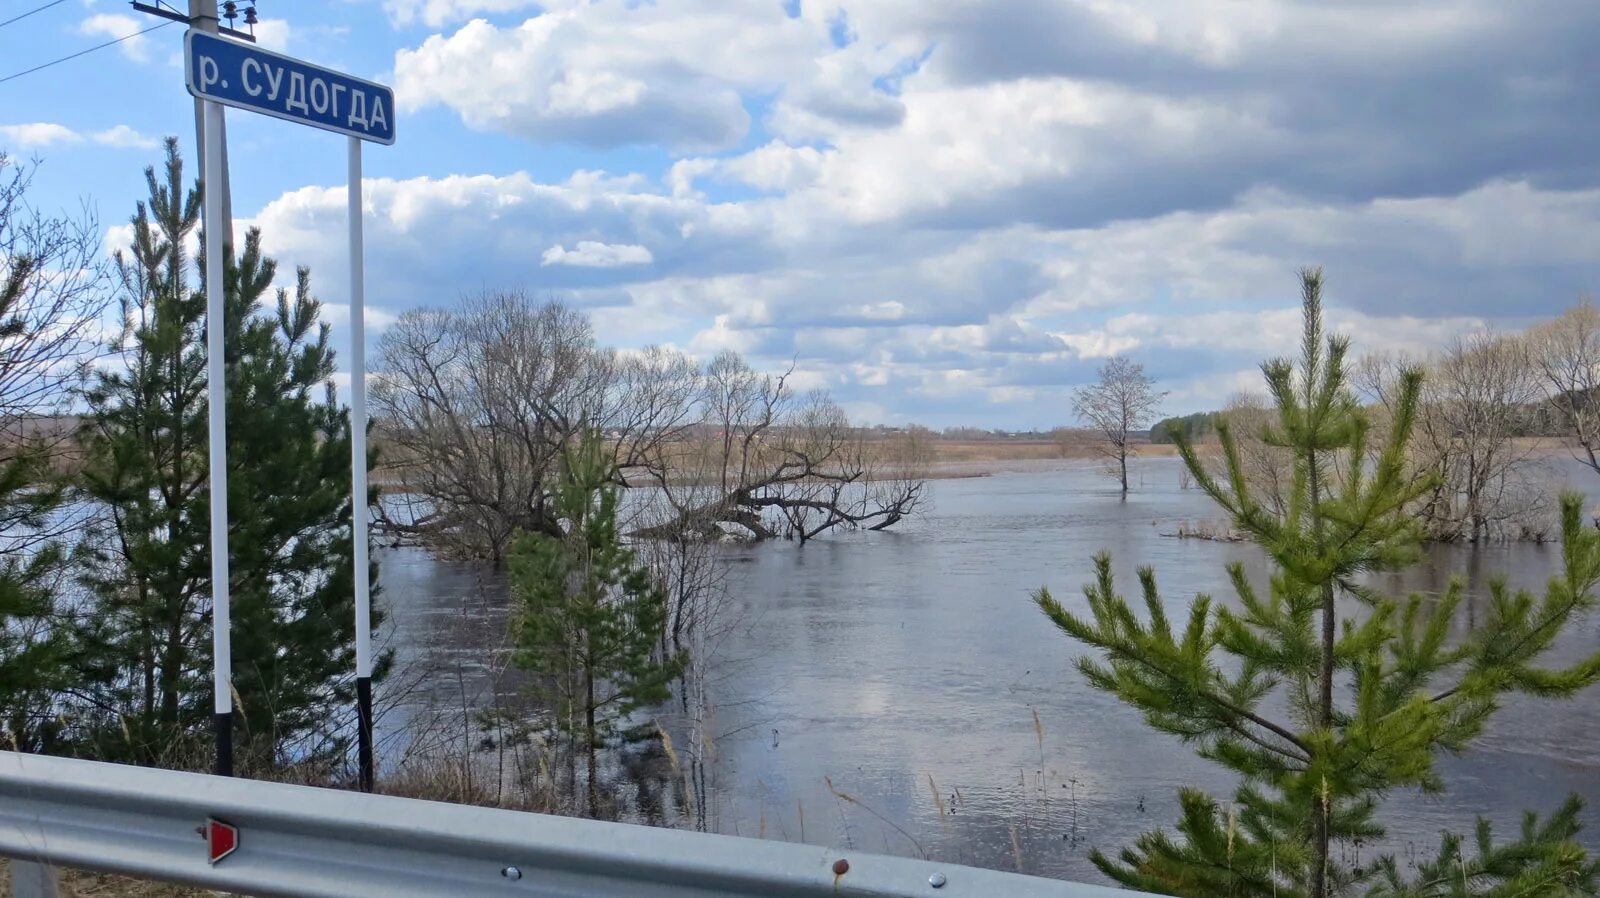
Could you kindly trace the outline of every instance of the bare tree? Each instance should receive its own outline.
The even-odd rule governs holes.
[[[101,241],[96,220],[87,211],[76,217],[43,214],[26,200],[34,169],[17,163],[0,152],[0,467],[8,467],[22,455],[60,456],[69,446],[73,430],[63,419],[70,407],[74,389],[80,385],[102,346],[102,316],[110,304],[107,267],[101,255]],[[17,522],[0,517],[0,532],[9,532]],[[48,538],[32,527],[36,537]]]
[[[866,455],[868,462],[865,474],[866,503],[870,507],[891,510],[892,523],[897,523],[912,512],[925,510],[925,489],[928,476],[936,457],[935,437],[927,427],[913,425],[889,435],[871,445]]]
[[[1357,379],[1365,396],[1384,412],[1392,412],[1401,371],[1419,367],[1426,370],[1409,454],[1420,473],[1433,477],[1433,486],[1421,496],[1416,511],[1432,540],[1479,542],[1492,538],[1542,534],[1547,524],[1546,473],[1521,437],[1530,432],[1539,411],[1540,389],[1537,369],[1527,341],[1519,336],[1480,332],[1456,338],[1445,350],[1424,359],[1403,355],[1370,355],[1359,364]],[[1385,428],[1385,415],[1378,415],[1375,426]]]
[[[101,255],[101,239],[95,219],[87,210],[77,216],[45,214],[27,202],[34,169],[0,154],[0,471],[6,472],[4,501],[0,503],[0,537],[12,559],[62,535],[69,524],[44,520],[40,510],[55,507],[57,496],[37,489],[54,466],[69,464],[74,430],[67,418],[74,394],[102,347],[102,316],[110,304],[107,267]]]
[[[874,439],[823,394],[795,395],[788,376],[759,375],[734,353],[723,353],[701,369],[680,353],[659,348],[624,354],[597,346],[587,317],[557,302],[536,303],[520,292],[492,292],[468,299],[459,310],[421,310],[405,314],[381,339],[373,394],[384,467],[413,507],[380,511],[389,532],[415,537],[448,554],[500,561],[515,532],[550,530],[549,479],[561,449],[586,426],[600,429],[615,454],[615,480],[621,485],[658,487],[673,512],[632,522],[633,533],[655,538],[788,535],[804,540],[841,526],[881,530],[902,520],[922,499],[927,450],[906,454],[904,441]]]
[[[1480,332],[1455,339],[1438,360],[1431,378],[1425,381],[1425,411],[1421,421],[1435,443],[1448,446],[1452,464],[1446,475],[1455,495],[1441,537],[1479,542],[1495,535],[1516,535],[1515,531],[1534,525],[1534,518],[1545,510],[1545,496],[1527,442],[1515,439],[1528,433],[1531,413],[1542,395],[1526,342],[1519,336]]]
[[[895,439],[874,439],[867,429],[853,427],[842,409],[824,393],[796,394],[789,385],[791,372],[776,376],[757,374],[737,354],[724,352],[706,365],[699,424],[682,444],[662,447],[664,456],[651,470],[677,513],[671,521],[645,531],[646,535],[660,537],[685,532],[705,538],[733,535],[759,539],[787,536],[804,541],[836,528],[887,529],[917,510],[923,498],[931,448],[926,435],[907,434]]]
[[[110,299],[98,228],[91,214],[74,217],[43,214],[27,201],[33,171],[0,154],[0,742],[27,750],[46,750],[59,723],[53,701],[68,681],[61,662],[58,593],[65,578],[64,543],[81,522],[65,512],[62,467],[71,463],[73,427],[67,419],[74,390],[81,384],[97,351],[101,317]]]
[[[1106,444],[1101,451],[1116,463],[1115,473],[1118,478],[1124,495],[1128,492],[1127,459],[1130,452],[1131,433],[1139,429],[1154,417],[1165,394],[1154,390],[1154,381],[1144,374],[1143,366],[1123,357],[1112,357],[1098,370],[1099,381],[1074,391],[1073,406],[1075,414],[1103,434]]]
[[[1413,510],[1424,522],[1425,530],[1431,536],[1454,531],[1459,520],[1452,524],[1440,524],[1452,520],[1455,488],[1450,481],[1450,473],[1455,467],[1452,439],[1430,391],[1437,386],[1426,379],[1438,362],[1437,357],[1404,352],[1375,352],[1363,356],[1357,363],[1352,380],[1358,396],[1374,411],[1370,419],[1375,438],[1368,443],[1382,445],[1390,430],[1400,399],[1401,385],[1407,371],[1418,370],[1426,372],[1415,410],[1416,419],[1408,452],[1416,475],[1432,477],[1434,482],[1431,488],[1422,494]]]
[[[618,482],[627,485],[629,472],[658,457],[657,446],[674,438],[689,422],[698,385],[694,366],[679,354],[654,348],[628,357],[597,347],[586,316],[557,302],[536,303],[522,292],[485,292],[453,310],[426,309],[407,313],[381,337],[373,396],[386,468],[417,506],[411,513],[383,512],[387,530],[417,537],[448,554],[500,561],[517,531],[550,531],[554,524],[548,510],[549,480],[562,447],[585,427],[599,427],[616,452]]]
[[[1556,319],[1532,329],[1528,336],[1532,362],[1541,380],[1544,391],[1574,443],[1573,456],[1600,474],[1600,313],[1592,299],[1586,297]]]
[[[1278,514],[1287,514],[1289,494],[1293,486],[1294,457],[1291,451],[1270,441],[1267,436],[1272,426],[1277,423],[1277,415],[1266,396],[1252,392],[1240,392],[1230,398],[1222,413],[1238,453],[1241,469],[1258,500],[1271,511]],[[1226,464],[1218,451],[1206,459],[1213,476],[1225,476]],[[1220,440],[1214,432],[1201,438],[1201,442],[1216,443]]]

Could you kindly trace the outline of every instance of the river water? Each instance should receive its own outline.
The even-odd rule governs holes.
[[[1139,461],[1135,489],[1124,502],[1094,465],[1069,462],[1022,464],[987,477],[935,481],[929,509],[891,532],[726,548],[735,625],[719,643],[712,675],[704,824],[715,831],[910,855],[1088,881],[1103,880],[1087,859],[1091,847],[1113,853],[1145,831],[1175,822],[1179,787],[1195,784],[1224,799],[1232,792],[1229,776],[1172,738],[1151,731],[1136,712],[1088,686],[1072,664],[1080,649],[1050,625],[1028,598],[1042,584],[1078,611],[1095,552],[1109,549],[1124,594],[1136,594],[1135,567],[1154,567],[1171,617],[1181,620],[1197,592],[1231,601],[1225,566],[1234,559],[1259,572],[1260,556],[1248,545],[1171,537],[1179,524],[1218,518],[1204,494],[1181,488],[1176,459]],[[1600,697],[1599,686],[1566,703],[1514,697],[1470,751],[1441,761],[1444,795],[1395,794],[1384,804],[1390,849],[1406,859],[1435,850],[1440,829],[1470,830],[1474,815],[1487,814],[1509,836],[1524,808],[1548,811],[1572,791],[1586,797],[1586,843],[1600,849]],[[380,556],[391,641],[402,657],[444,659],[416,692],[438,702],[481,705],[504,638],[504,587],[492,574],[475,567],[438,562],[417,549],[393,549]],[[1435,547],[1415,569],[1384,579],[1389,588],[1437,592],[1453,575],[1467,577],[1471,594],[1462,615],[1480,613],[1491,574],[1503,573],[1512,585],[1538,589],[1560,564],[1558,547],[1522,544],[1487,548]],[[1600,615],[1590,615],[1568,633],[1551,660],[1569,661],[1600,646]]]

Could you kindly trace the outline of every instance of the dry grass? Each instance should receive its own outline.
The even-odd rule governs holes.
[[[60,893],[63,898],[205,898],[227,894],[206,890],[71,869],[61,869],[60,874]],[[10,898],[10,863],[0,858],[0,898]]]
[[[967,440],[930,437],[926,443],[933,463],[990,462],[1097,458],[1102,455],[1103,442],[1085,434],[1075,433],[1063,439],[1013,439]],[[705,454],[709,449],[702,443],[685,441],[666,448],[669,462],[674,471],[707,471],[715,467]],[[386,450],[379,456],[385,460],[372,473],[374,481],[393,486],[403,483],[405,464]],[[1141,443],[1134,447],[1137,457],[1176,457],[1176,449],[1173,445]],[[871,448],[888,448],[889,440],[875,439],[868,442]]]
[[[1062,446],[1054,441],[995,440],[991,441],[960,441],[939,439],[931,442],[935,462],[1003,461],[1043,459],[1059,459],[1064,457]]]
[[[450,762],[406,767],[377,780],[377,791],[384,795],[457,804],[496,807],[502,804],[503,796],[496,794],[495,783],[491,777],[470,769],[471,763]]]
[[[1525,450],[1536,456],[1564,456],[1572,454],[1577,447],[1576,441],[1563,437],[1523,437],[1515,438],[1511,441],[1514,448]]]
[[[1074,438],[1065,441],[1049,440],[979,440],[971,441],[936,439],[930,442],[935,463],[1034,460],[1087,459],[1101,457],[1103,443],[1095,440]],[[1140,444],[1134,447],[1134,456],[1144,458],[1177,456],[1176,447],[1164,444]]]

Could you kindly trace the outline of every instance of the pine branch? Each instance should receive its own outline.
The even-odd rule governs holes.
[[[1034,601],[1055,624],[1066,633],[1110,653],[1120,662],[1135,665],[1159,676],[1174,686],[1192,691],[1194,696],[1224,712],[1217,720],[1241,736],[1304,764],[1311,754],[1310,746],[1293,732],[1197,684],[1193,677],[1161,665],[1147,652],[1142,652],[1125,638],[1116,635],[1113,628],[1130,626],[1145,637],[1152,634],[1142,631],[1127,612],[1126,603],[1117,598],[1118,605],[1106,605],[1104,611],[1096,610],[1097,626],[1091,626],[1077,618],[1043,588],[1034,595]],[[1299,755],[1280,746],[1269,746],[1245,728],[1238,726],[1238,720],[1245,720],[1277,736],[1299,751]],[[1102,555],[1095,560],[1104,586],[1109,587],[1109,557]],[[1112,675],[1099,684],[1108,691],[1119,692],[1118,679]],[[1105,602],[1112,593],[1102,592],[1100,602]],[[1114,626],[1111,621],[1120,616],[1124,619]],[[1203,621],[1203,614],[1191,617]]]

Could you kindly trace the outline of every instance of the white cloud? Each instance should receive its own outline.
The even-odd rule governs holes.
[[[696,179],[709,176],[720,180],[736,182],[767,191],[790,193],[810,187],[816,182],[825,159],[825,152],[810,146],[793,146],[774,140],[763,146],[744,154],[721,159],[701,157],[683,159],[674,163],[668,174],[668,182],[677,193],[692,191]]]
[[[363,320],[366,331],[370,334],[386,329],[396,322],[399,316],[391,311],[368,304],[363,306]],[[346,303],[323,303],[321,307],[321,318],[332,326],[341,329],[350,323],[350,306]],[[342,352],[348,348],[348,338],[343,346],[338,347]]]
[[[119,125],[86,135],[60,124],[40,122],[36,123],[12,125],[0,125],[0,138],[9,143],[25,147],[43,147],[55,144],[76,144],[88,140],[101,145],[119,148],[151,149],[160,144],[157,139],[145,136],[127,125]]]
[[[672,190],[687,195],[699,180],[750,186],[863,222],[937,221],[949,227],[1089,226],[1189,209],[1225,208],[1239,196],[1266,189],[1347,200],[1371,200],[1400,171],[1448,195],[1482,182],[1484,166],[1505,164],[1513,144],[1561,178],[1580,164],[1547,146],[1592,144],[1600,131],[1581,116],[1583,42],[1569,35],[1600,15],[1586,13],[1566,31],[1554,24],[1560,15],[1516,17],[1488,0],[1433,0],[1397,7],[1262,0],[1245,9],[1227,0],[1131,2],[1127,0],[999,0],[981,5],[920,0],[831,0],[788,7],[773,0],[686,0],[673,4],[559,0],[517,26],[480,20],[396,54],[395,72],[403,105],[451,107],[471,126],[545,142],[661,146],[672,152],[724,152],[749,135],[752,110],[778,139],[736,156],[683,158],[667,174]],[[1490,80],[1473,88],[1458,70],[1469,57],[1506,70],[1505,84],[1545,86],[1534,94]],[[1414,94],[1431,96],[1424,109],[1408,111],[1405,96],[1383,105],[1396,71],[1415,76]],[[435,21],[467,14],[478,4],[440,2]],[[1487,103],[1516,126],[1496,130],[1478,110]],[[1462,140],[1440,144],[1441,129],[1459,129]],[[429,3],[413,0],[406,15],[421,16]],[[1346,50],[1358,36],[1364,52],[1357,61]],[[1306,77],[1308,59],[1327,77]],[[1559,0],[1530,0],[1554,13]]]
[[[157,138],[146,136],[126,125],[117,125],[111,128],[91,134],[91,140],[104,145],[122,148],[149,149],[157,147],[160,142]]]
[[[8,125],[0,125],[0,135],[7,143],[27,147],[42,147],[58,143],[76,143],[83,139],[80,134],[58,123],[35,123]]]
[[[384,0],[384,9],[395,26],[405,26],[420,23],[431,28],[438,28],[451,23],[462,21],[478,15],[504,13],[545,5],[538,0]]]
[[[871,54],[834,48],[827,21],[818,15],[787,16],[782,4],[768,0],[688,0],[672,4],[637,3],[626,0],[548,3],[540,14],[516,26],[498,26],[478,18],[451,34],[433,34],[418,47],[395,54],[396,93],[409,109],[437,103],[454,108],[472,128],[498,130],[540,141],[564,141],[605,146],[658,143],[677,150],[722,149],[737,143],[749,130],[748,94],[782,92],[792,105],[840,107],[817,115],[880,116],[897,102],[873,86],[872,78],[890,64]]]
[[[405,297],[398,307],[450,301],[464,289],[521,285],[543,293],[602,288],[635,280],[649,270],[644,256],[690,269],[728,259],[732,247],[744,244],[750,225],[723,221],[703,204],[650,192],[636,179],[603,177],[581,172],[562,183],[540,183],[523,174],[497,177],[483,175],[403,180],[369,179],[366,183],[369,292],[373,296]],[[341,271],[346,265],[341,235],[346,191],[342,188],[309,187],[284,194],[261,211],[254,222],[262,227],[266,249],[286,264],[310,264],[314,271]],[[542,248],[558,248],[573,261],[591,263],[603,259],[625,263],[607,269],[569,264],[540,265]]]
[[[1507,139],[1557,169],[1577,165],[1530,135],[1544,134],[1564,145],[1592,144],[1596,129],[1569,114],[1581,105],[1581,26],[1600,22],[1588,12],[1562,30],[1557,0],[1532,0],[1551,15],[1514,16],[1489,0],[1435,0],[1409,5],[1258,3],[1097,0],[1001,0],[983,5],[902,0],[806,2],[793,15],[771,0],[689,0],[676,4],[562,1],[515,27],[480,20],[396,55],[396,71],[405,103],[453,107],[469,125],[546,141],[724,149],[749,132],[749,109],[771,104],[767,129],[783,139],[732,159],[688,159],[672,172],[674,190],[707,176],[772,191],[813,191],[813,201],[864,221],[936,216],[959,226],[1017,222],[1094,224],[1197,207],[1215,208],[1260,187],[1368,200],[1389,171],[1413,171],[1459,192],[1482,179],[1478,169],[1509,157]],[[1387,91],[1395,70],[1416,75],[1415,93],[1431,96],[1423,114],[1367,99]],[[1493,79],[1472,88],[1457,69],[1469,58],[1505,68],[1507,85],[1546,84],[1534,99]],[[1502,116],[1528,118],[1507,132],[1478,111],[1487,102]],[[1440,128],[1460,129],[1464,139],[1440,145]],[[440,12],[466,13],[473,3],[441,3]],[[1365,48],[1359,60],[1346,52],[1353,40]],[[1305,77],[1309,64],[1328,77]]]
[[[1130,353],[1174,391],[1173,412],[1222,403],[1236,385],[1230,376],[1291,346],[1298,337],[1294,269],[1300,262],[1327,261],[1331,324],[1355,338],[1357,351],[1442,345],[1452,334],[1498,319],[1510,327],[1568,304],[1577,291],[1518,292],[1518,306],[1503,300],[1531,267],[1585,277],[1600,233],[1600,191],[1545,191],[1521,182],[1496,183],[1453,197],[1329,204],[1281,194],[1259,193],[1221,211],[1179,213],[1099,228],[1055,230],[1024,226],[970,232],[881,226],[838,219],[803,195],[717,203],[695,194],[660,193],[642,179],[583,173],[561,183],[543,183],[524,175],[369,181],[369,288],[395,309],[450,300],[465,287],[524,287],[591,307],[602,340],[638,344],[668,341],[702,356],[733,347],[767,368],[797,362],[848,400],[870,400],[904,417],[939,421],[996,405],[1037,425],[1059,421],[1059,399],[1110,354]],[[308,188],[281,196],[259,215],[269,250],[284,264],[310,264],[316,272],[342,271],[343,188]],[[319,291],[332,300],[339,286],[322,279]],[[526,257],[529,247],[547,247],[536,263]]]
[[[131,249],[134,238],[134,226],[130,223],[107,226],[102,243],[103,251],[107,256],[111,256],[118,252],[126,252]]]
[[[130,37],[150,26],[146,23],[127,14],[111,13],[95,13],[81,22],[79,28],[81,34],[95,36],[103,36],[109,39],[129,38],[116,45],[125,57],[136,62],[147,62],[150,56],[148,39],[142,35]]]
[[[293,31],[289,23],[282,19],[261,18],[254,27],[254,34],[260,46],[280,52],[287,52]]]
[[[1260,367],[1250,367],[1192,377],[1174,378],[1158,385],[1166,394],[1161,404],[1164,412],[1177,409],[1190,410],[1213,410],[1223,408],[1235,397],[1246,394],[1260,396],[1264,394],[1266,389]]]
[[[1146,349],[1200,349],[1220,353],[1233,353],[1245,358],[1267,358],[1295,345],[1301,334],[1301,308],[1294,304],[1272,308],[1180,314],[1132,313],[1111,318],[1103,326],[1084,333],[1057,335],[1085,357],[1103,357]],[[1402,315],[1371,315],[1341,306],[1328,310],[1328,328],[1351,337],[1358,353],[1441,347],[1454,335],[1484,328],[1485,319],[1475,316],[1450,316],[1431,318]]]
[[[559,265],[596,268],[612,268],[631,265],[644,265],[653,262],[653,256],[646,246],[627,244],[611,244],[587,240],[578,242],[573,249],[569,250],[560,245],[552,246],[543,253],[541,260],[542,266]]]
[[[969,86],[908,91],[903,95],[904,119],[896,128],[855,128],[834,135],[835,150],[811,157],[813,189],[819,201],[861,221],[880,221],[986,203],[1015,191],[1031,191],[1053,183],[1077,190],[1122,179],[1127,172],[1209,165],[1219,151],[1244,143],[1267,148],[1284,142],[1269,123],[1257,119],[1247,107],[1227,105],[1212,98],[1170,99],[1103,84],[1051,77]]]
[[[984,397],[987,402],[999,404],[1013,404],[1036,401],[1039,397],[1040,389],[1032,387],[1004,386],[985,388]]]
[[[756,348],[755,334],[730,328],[728,323],[729,315],[716,315],[710,326],[696,334],[688,347],[689,351],[704,357],[709,357],[726,350],[744,353],[749,352]]]

